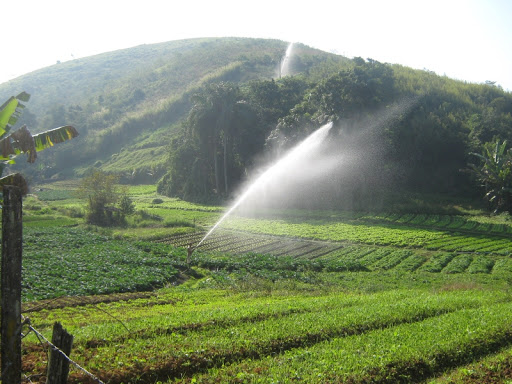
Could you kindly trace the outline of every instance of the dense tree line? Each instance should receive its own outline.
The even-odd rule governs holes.
[[[414,71],[404,67],[356,58],[348,65],[344,65],[321,75],[313,71],[282,79],[253,81],[247,84],[213,83],[199,90],[192,98],[192,108],[179,133],[169,145],[169,171],[159,184],[159,192],[188,199],[208,200],[228,197],[254,165],[255,156],[262,153],[280,153],[329,120],[334,122],[336,134],[331,135],[332,151],[341,151],[349,145],[357,145],[359,154],[351,161],[356,166],[332,176],[326,182],[326,188],[331,188],[330,204],[356,207],[371,204],[383,204],[382,196],[376,199],[379,192],[404,193],[408,192],[447,193],[458,196],[475,197],[480,193],[471,175],[460,170],[466,168],[471,152],[479,152],[487,142],[512,138],[512,96],[496,86],[469,84],[438,76],[427,71]]]
[[[35,98],[20,120],[20,124],[30,125],[36,132],[44,127],[71,124],[80,129],[80,137],[48,153],[43,152],[36,167],[28,168],[21,162],[15,165],[29,178],[80,177],[91,167],[118,175],[123,183],[159,182],[159,191],[168,195],[197,200],[222,200],[232,197],[238,186],[254,172],[263,154],[276,157],[328,121],[334,121],[329,151],[351,153],[350,164],[323,181],[335,206],[360,207],[385,204],[384,192],[401,195],[413,192],[442,193],[460,197],[482,197],[487,191],[476,172],[460,172],[473,162],[476,167],[484,166],[483,160],[470,153],[486,154],[488,146],[512,140],[512,95],[491,84],[469,84],[432,73],[362,58],[348,59],[297,44],[293,56],[293,75],[280,78],[277,69],[287,47],[285,41],[231,38],[227,39],[201,39],[139,47],[62,64],[42,70],[0,86],[0,93],[11,87],[28,90]]]

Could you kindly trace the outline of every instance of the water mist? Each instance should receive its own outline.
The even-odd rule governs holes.
[[[282,60],[280,68],[280,74],[279,72],[280,77],[286,76],[290,75],[291,69],[291,65],[290,65],[293,48],[293,43],[290,43],[288,47],[287,48],[285,55]]]
[[[328,123],[317,130],[296,146],[289,151],[253,181],[249,183],[246,188],[214,226],[212,227],[198,244],[196,248],[200,246],[210,234],[218,228],[220,224],[238,208],[242,203],[246,202],[249,198],[267,188],[278,188],[283,179],[293,170],[298,171],[293,173],[292,178],[300,177],[300,172],[304,177],[307,173],[304,167],[309,161],[312,156],[318,155],[321,151],[322,145],[329,132],[332,127],[332,123]]]
[[[281,208],[298,206],[315,208],[331,201],[340,202],[338,198],[345,196],[345,191],[353,189],[354,184],[363,179],[376,179],[372,186],[379,190],[379,182],[387,183],[387,176],[378,165],[382,163],[382,154],[386,152],[386,146],[382,139],[382,134],[385,128],[396,124],[417,105],[418,97],[413,97],[398,101],[372,113],[365,117],[347,119],[338,121],[336,132],[332,129],[333,123],[324,125],[286,153],[262,172],[249,179],[238,195],[239,196],[215,225],[210,229],[197,246],[201,245],[235,210],[239,213],[249,214],[270,208]]]

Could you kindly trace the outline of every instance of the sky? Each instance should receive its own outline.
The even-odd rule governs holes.
[[[418,69],[424,69],[456,79],[474,83],[494,82],[512,93],[512,0],[317,0],[313,1],[281,0],[259,0],[250,2],[241,0],[25,0],[21,2],[10,2],[10,11],[0,14],[2,29],[2,51],[0,63],[0,83],[40,68],[66,61],[110,51],[146,44],[200,37],[246,37],[269,38],[302,43],[312,47],[350,57],[370,58],[385,63],[399,64]]]

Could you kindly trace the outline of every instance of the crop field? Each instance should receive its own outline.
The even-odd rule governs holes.
[[[126,228],[103,229],[85,225],[78,212],[83,208],[72,192],[73,184],[52,184],[24,201],[23,315],[30,318],[34,328],[50,339],[53,323],[58,320],[75,337],[71,359],[106,383],[403,383],[502,383],[512,381],[512,221],[504,216],[312,211],[267,212],[259,218],[234,216],[200,244],[187,263],[187,246],[196,246],[224,211],[221,207],[199,205],[159,196],[151,186],[131,187],[129,194],[137,209]],[[47,348],[29,329],[23,329],[23,370],[32,383],[44,383],[48,357]],[[82,370],[71,367],[69,383],[96,383]]]

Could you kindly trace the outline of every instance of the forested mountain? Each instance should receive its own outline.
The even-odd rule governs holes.
[[[329,178],[331,204],[357,206],[384,203],[376,191],[412,191],[472,195],[476,187],[467,174],[460,171],[472,160],[470,152],[480,152],[484,143],[496,140],[512,139],[512,95],[493,85],[464,83],[428,72],[361,58],[349,59],[295,44],[289,59],[290,73],[282,68],[287,43],[275,40],[227,38],[185,40],[137,47],[54,65],[0,85],[0,97],[5,99],[24,90],[33,95],[22,120],[35,132],[49,127],[72,124],[80,131],[80,138],[40,157],[40,166],[36,169],[26,167],[20,159],[17,165],[34,178],[77,177],[91,167],[121,175],[125,182],[159,182],[159,191],[188,199],[204,200],[227,198],[251,172],[262,153],[280,153],[329,120],[334,122],[330,151],[351,153],[350,167]]]

